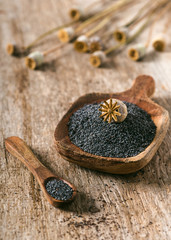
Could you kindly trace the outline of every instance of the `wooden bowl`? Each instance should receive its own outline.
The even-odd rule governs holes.
[[[55,138],[55,144],[60,155],[65,159],[71,162],[87,168],[94,169],[100,171],[116,174],[126,174],[134,172],[144,167],[152,158],[156,152],[165,136],[169,125],[169,115],[167,110],[152,101],[149,97],[153,94],[155,87],[155,83],[152,77],[144,75],[140,75],[134,80],[133,85],[129,90],[119,93],[109,93],[111,94],[95,93],[87,94],[81,97],[76,101],[73,104],[58,124],[56,128],[54,136]],[[68,133],[68,123],[71,115],[80,108],[81,108],[86,104],[99,103],[110,98],[114,98],[129,102],[135,104],[148,113],[156,126],[156,134],[152,142],[144,151],[137,155],[133,157],[122,158],[118,158],[104,157],[91,154],[86,152],[82,150],[71,142]]]

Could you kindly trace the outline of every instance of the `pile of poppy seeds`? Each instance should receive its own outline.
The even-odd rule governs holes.
[[[68,126],[69,137],[72,143],[77,146],[84,151],[98,156],[117,158],[123,158],[136,156],[147,148],[153,140],[155,136],[156,132],[156,127],[149,114],[134,104],[126,102],[123,102],[127,105],[128,114],[126,118],[123,122],[119,123],[114,122],[114,121],[110,123],[106,122],[100,117],[101,113],[99,110],[100,104],[96,103],[92,104],[88,104],[74,112],[69,121]]]
[[[49,179],[47,183],[45,185],[47,191],[51,196],[57,200],[67,201],[68,200],[72,197],[73,193],[73,189],[67,184],[64,181],[53,178],[51,179]]]

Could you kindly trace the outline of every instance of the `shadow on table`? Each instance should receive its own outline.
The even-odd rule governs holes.
[[[81,190],[83,189],[77,189],[77,194],[73,202],[64,204],[63,206],[57,207],[65,211],[72,212],[74,212],[78,214],[87,213],[92,213],[90,214],[96,213],[100,211],[101,210],[97,208],[95,201],[93,198],[85,194],[86,193]],[[50,171],[56,175],[58,175],[58,172],[51,167],[50,165],[48,154],[49,153],[45,152],[38,153],[38,151],[35,152],[32,148],[32,150],[35,155],[45,167],[47,167]],[[59,177],[61,177],[60,175]]]
[[[53,59],[47,62],[44,62],[42,65],[37,68],[36,67],[36,71],[42,71],[43,72],[48,71],[55,72],[57,67],[58,67],[57,59]]]
[[[100,212],[100,210],[96,205],[95,199],[91,198],[91,197],[86,195],[84,192],[78,192],[75,199],[74,200],[71,204],[67,204],[61,207],[59,207],[63,210],[71,212],[74,212],[78,214],[87,213],[96,214],[94,213]]]
[[[106,69],[111,69],[115,68],[117,64],[115,60],[115,57],[123,51],[123,48],[122,50],[112,53],[108,56],[106,62],[99,68]],[[144,63],[149,62],[151,62],[157,60],[159,57],[160,59],[160,54],[165,53],[163,52],[157,52],[153,50],[150,50],[144,57],[142,60],[137,61],[137,63],[146,62]],[[127,58],[128,61],[132,61],[132,60],[128,58],[127,54],[126,53],[124,57],[122,54],[122,57]],[[171,46],[170,44],[170,49],[168,46],[165,52],[170,52],[171,50]],[[125,49],[124,50],[125,52]]]

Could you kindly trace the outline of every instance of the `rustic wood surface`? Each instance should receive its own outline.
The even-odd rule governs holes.
[[[95,69],[88,64],[88,55],[81,55],[73,51],[71,46],[64,52],[60,52],[60,56],[53,55],[51,59],[37,71],[26,70],[23,59],[10,57],[5,53],[5,46],[10,41],[16,41],[20,44],[27,44],[39,34],[58,24],[68,21],[67,10],[75,3],[82,2],[72,0],[46,1],[36,0],[32,1],[22,0],[0,0],[0,96],[1,102],[0,106],[1,130],[0,138],[1,160],[1,208],[0,239],[37,239],[56,239],[60,240],[67,239],[98,239],[102,240],[107,239],[133,240],[142,239],[171,239],[171,210],[170,205],[171,199],[170,195],[171,183],[171,144],[170,127],[164,140],[159,149],[149,164],[137,173],[124,176],[101,173],[85,169],[64,160],[57,154],[54,144],[54,131],[57,124],[72,102],[82,95],[93,91],[106,93],[123,91],[130,87],[134,78],[141,74],[152,75],[156,82],[156,89],[153,100],[171,112],[171,44],[163,54],[150,52],[143,62],[136,63],[127,59],[125,51],[118,55],[112,56],[111,61],[106,64],[105,68]],[[52,207],[46,200],[37,182],[29,171],[21,162],[4,150],[4,139],[13,135],[18,136],[25,140],[42,163],[56,174],[74,184],[78,190],[78,194],[74,202],[61,209]],[[53,45],[57,41],[55,34],[36,49],[46,49],[46,46]],[[141,37],[147,37],[146,31]]]

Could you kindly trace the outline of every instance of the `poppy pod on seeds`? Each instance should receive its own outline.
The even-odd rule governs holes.
[[[162,52],[162,50],[163,52],[166,46],[166,42],[165,37],[164,35],[160,35],[160,36],[155,37],[153,41],[152,40],[152,45],[154,49],[154,50]]]
[[[79,52],[83,53],[88,51],[89,47],[89,39],[84,35],[82,35],[78,37],[74,44],[75,51],[76,50]]]
[[[128,28],[123,28],[125,27],[118,29],[116,29],[113,34],[115,40],[120,43],[125,44],[128,39],[129,35],[128,37]]]
[[[108,121],[110,124],[112,121],[112,120],[119,123],[124,121],[127,116],[127,106],[121,101],[117,99],[116,99],[111,98],[103,102],[104,103],[99,105],[102,107],[98,110],[102,112],[103,113],[99,116],[105,119],[104,120],[104,121]]]
[[[25,63],[27,67],[33,70],[35,69],[42,64],[44,60],[44,56],[43,53],[42,53],[38,51],[34,52],[28,55],[25,59]]]
[[[102,51],[97,51],[93,53],[90,58],[90,63],[95,67],[99,67],[105,62],[106,58],[106,56],[104,52]]]
[[[84,18],[85,17],[85,13],[83,8],[79,7],[80,8],[77,7],[75,7],[69,10],[69,15],[71,19],[77,21]]]
[[[140,60],[141,59],[145,56],[146,52],[146,47],[142,44],[138,44],[138,45],[131,47],[128,51],[128,55],[131,60],[136,61]]]
[[[57,35],[60,41],[66,43],[73,39],[75,32],[73,28],[72,27],[69,27],[61,29],[57,32]]]

